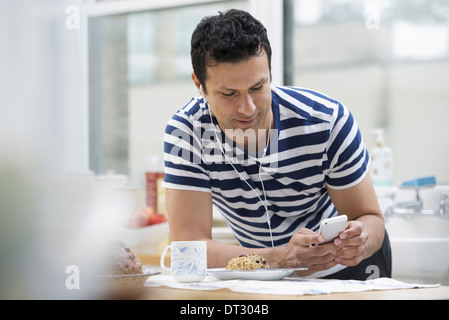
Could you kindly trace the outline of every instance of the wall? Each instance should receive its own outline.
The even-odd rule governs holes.
[[[129,94],[129,104],[130,108],[129,121],[129,126],[130,130],[129,135],[130,179],[137,185],[143,186],[144,171],[146,168],[145,157],[149,155],[163,155],[163,139],[166,125],[168,121],[173,115],[178,110],[188,103],[193,96],[199,94],[192,81],[171,81],[169,86],[165,83],[154,84],[150,86],[140,86],[130,87]]]
[[[293,85],[315,89],[344,103],[353,113],[360,127],[367,147],[371,149],[375,144],[375,136],[370,133],[372,129],[383,127],[386,131],[386,143],[393,149],[395,160],[394,180],[395,184],[420,176],[435,175],[439,184],[449,183],[449,86],[449,60],[414,61],[396,58],[392,51],[394,26],[385,24],[379,30],[369,30],[362,21],[354,21],[325,23],[309,26],[295,25],[293,38],[294,56],[294,78]]]
[[[439,184],[447,184],[449,180],[449,93],[447,75],[449,75],[449,61],[427,63],[405,64],[397,65],[391,68],[390,82],[391,86],[389,104],[389,115],[391,132],[390,137],[390,143],[395,153],[395,177],[398,182],[418,176],[435,175]]]

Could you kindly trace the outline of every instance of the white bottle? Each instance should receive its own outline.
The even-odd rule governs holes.
[[[376,141],[376,145],[371,151],[371,156],[370,173],[373,183],[375,187],[384,186],[393,186],[393,154],[391,148],[385,145],[384,136],[384,129],[375,129],[370,132],[377,135]]]

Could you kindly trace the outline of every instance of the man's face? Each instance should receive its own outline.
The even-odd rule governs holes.
[[[207,75],[205,83],[207,90],[206,98],[213,113],[217,119],[221,129],[228,134],[229,130],[241,129],[244,132],[252,128],[257,134],[257,130],[262,129],[268,130],[271,125],[270,120],[272,119],[271,110],[271,102],[270,73],[267,55],[263,51],[263,54],[251,57],[247,60],[237,63],[220,63],[212,67],[207,67]]]

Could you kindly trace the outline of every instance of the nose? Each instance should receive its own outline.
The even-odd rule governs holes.
[[[249,116],[253,115],[256,109],[256,106],[253,99],[251,95],[247,93],[248,94],[242,95],[242,99],[239,101],[238,112],[244,115]]]

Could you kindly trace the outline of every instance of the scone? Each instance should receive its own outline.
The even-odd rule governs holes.
[[[139,258],[128,248],[119,246],[114,246],[116,247],[111,248],[108,256],[104,275],[105,274],[110,275],[120,275],[139,274],[143,274],[142,264]]]
[[[238,257],[231,259],[225,269],[228,270],[253,270],[259,268],[270,268],[266,259],[256,254],[252,253],[251,254],[241,255]]]

